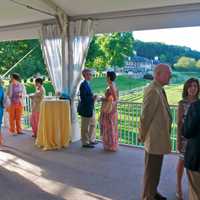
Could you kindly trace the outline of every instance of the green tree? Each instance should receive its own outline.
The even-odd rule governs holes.
[[[137,40],[135,41],[134,42],[134,49],[137,53],[138,56],[142,56],[147,58],[152,59],[156,56],[158,56],[161,62],[166,62],[172,65],[173,66],[176,62],[177,64],[178,59],[183,56],[195,59],[196,60],[200,59],[200,52],[192,50],[190,48],[182,46],[172,45],[167,45],[163,43],[155,42],[145,42]]]
[[[178,61],[174,66],[174,67],[182,69],[186,69],[193,68],[196,66],[196,62],[194,58],[191,58],[183,56],[179,58]]]
[[[47,73],[43,59],[41,50],[39,40],[24,40],[20,41],[14,41],[0,42],[0,74],[4,74],[6,72],[16,63],[33,48],[36,47],[36,49],[17,65],[10,73],[16,72],[20,74],[22,78],[27,78],[37,73],[38,72],[41,74],[46,75]]]
[[[94,68],[98,70],[99,71],[100,71],[104,70],[107,63],[106,62],[105,54],[103,50],[102,51],[100,44],[101,46],[99,39],[100,41],[100,37],[98,36],[94,36],[90,44],[90,45],[87,56],[86,61],[86,62],[85,66],[89,68]]]
[[[133,45],[134,39],[133,41],[132,33],[129,33],[125,32],[127,33],[122,33],[102,34],[94,37],[91,43],[86,61],[86,66],[92,66],[98,69],[103,69],[106,67],[123,67],[124,65],[125,59],[133,54]]]
[[[159,60],[163,63],[167,62],[167,56],[163,54],[162,53],[159,57]]]
[[[123,67],[124,65],[125,59],[133,54],[133,45],[134,39],[133,41],[132,33],[126,32],[124,33],[113,33],[106,36],[105,37],[104,42],[102,42],[102,46],[101,47],[105,53],[107,60],[107,65],[110,66],[119,67]]]
[[[200,69],[200,60],[197,60],[196,64],[196,68],[199,69]]]

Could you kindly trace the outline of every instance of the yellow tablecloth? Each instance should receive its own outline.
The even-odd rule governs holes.
[[[37,146],[42,148],[45,150],[59,149],[63,147],[67,147],[69,143],[70,139],[71,127],[70,106],[70,102],[67,100],[53,100],[49,99],[47,100],[43,100],[41,104],[40,111],[40,118],[38,127],[38,131],[36,140],[36,144]]]

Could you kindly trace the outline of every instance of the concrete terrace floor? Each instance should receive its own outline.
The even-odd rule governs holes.
[[[80,147],[80,142],[71,144],[67,149],[52,151],[44,151],[34,146],[34,140],[31,136],[30,132],[19,136],[9,136],[4,128],[4,145],[0,147],[0,199],[3,200],[87,200],[139,200],[142,187],[142,182],[144,166],[144,150],[124,146],[120,146],[119,151],[115,153],[107,152],[103,151],[101,142],[95,149],[84,149]],[[167,196],[169,200],[175,200],[175,186],[177,155],[169,155],[165,157],[159,189],[161,193]],[[188,199],[187,182],[186,177],[184,177],[184,191],[185,199]]]

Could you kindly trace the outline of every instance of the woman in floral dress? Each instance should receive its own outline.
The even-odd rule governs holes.
[[[116,76],[115,72],[111,71],[107,72],[107,80],[108,86],[105,93],[105,97],[102,98],[102,105],[100,117],[100,130],[103,142],[103,144],[104,150],[115,151],[117,150],[118,146],[118,122],[117,109],[118,91],[116,86],[114,82]]]

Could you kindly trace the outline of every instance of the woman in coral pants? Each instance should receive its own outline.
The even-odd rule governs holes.
[[[11,84],[9,85],[7,94],[9,97],[11,101],[11,104],[8,110],[9,114],[10,129],[9,130],[11,135],[15,135],[23,133],[22,132],[21,118],[23,113],[24,104],[23,103],[23,99],[25,95],[26,94],[24,85],[21,83],[20,82],[20,78],[19,74],[15,73],[14,72],[11,76]]]

